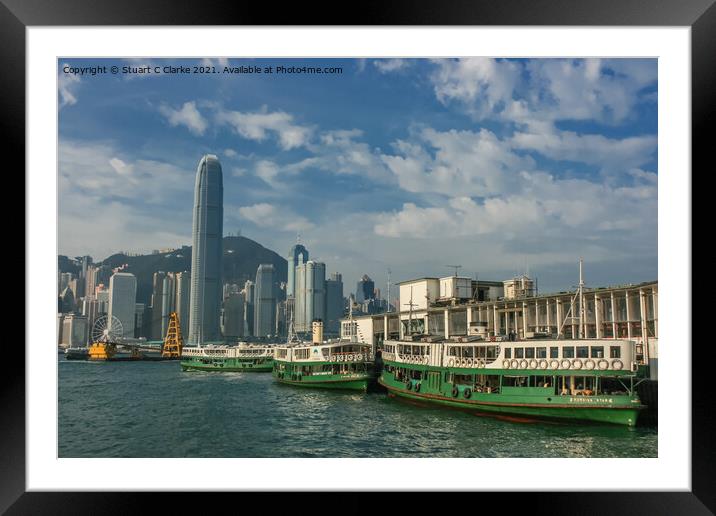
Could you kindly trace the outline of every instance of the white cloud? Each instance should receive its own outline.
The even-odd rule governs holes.
[[[483,58],[467,58],[455,60],[444,59],[434,60],[436,70],[431,79],[438,99],[443,103],[458,102],[470,115],[479,120],[491,118],[526,124],[535,124],[560,120],[597,120],[609,123],[618,123],[629,117],[639,102],[653,100],[640,95],[641,89],[656,83],[656,60],[540,59],[512,61]]]
[[[478,132],[453,130],[442,132],[427,128],[418,133],[416,142],[399,140],[394,145],[395,155],[382,154],[382,160],[396,177],[401,188],[410,192],[421,193],[427,192],[448,195],[486,196],[510,190],[519,171],[533,169],[534,163],[531,158],[519,156],[513,152],[508,144],[498,139],[495,134],[485,129]],[[434,150],[434,155],[429,151]]]
[[[543,172],[524,172],[520,174],[520,180],[514,193],[477,200],[466,196],[452,196],[434,206],[419,207],[412,203],[405,203],[400,211],[382,215],[374,226],[375,234],[386,237],[430,239],[447,235],[455,237],[488,236],[501,243],[513,239],[532,239],[537,235],[552,247],[553,252],[558,253],[561,245],[570,240],[583,240],[585,235],[599,240],[596,244],[607,256],[610,251],[615,255],[621,254],[631,242],[621,249],[609,248],[610,239],[626,237],[636,242],[656,243],[657,186],[647,172],[640,171],[641,184],[615,187],[580,179],[559,180]],[[605,234],[620,230],[621,234]]]
[[[60,70],[58,74],[58,86],[60,97],[59,109],[68,105],[73,105],[77,103],[76,89],[81,82],[80,78],[75,74],[64,73]],[[62,67],[69,66],[65,62]]]
[[[384,73],[388,73],[397,71],[402,70],[408,67],[410,63],[408,60],[404,59],[392,58],[387,59],[378,59],[373,61],[373,64],[379,72]]]
[[[544,131],[537,133],[516,132],[510,141],[514,148],[536,151],[549,158],[557,161],[564,160],[579,162],[598,166],[609,169],[619,168],[623,170],[644,165],[653,159],[657,148],[657,137],[652,135],[629,137],[620,140],[608,138],[598,134],[592,134],[580,135],[572,131],[551,132]]]
[[[259,203],[252,205],[238,208],[238,213],[242,218],[250,221],[262,228],[270,228],[277,231],[288,231],[293,232],[313,229],[316,226],[307,219],[288,210],[279,210],[276,206],[266,203]]]
[[[198,110],[194,101],[190,101],[184,103],[180,109],[176,110],[163,103],[159,108],[160,113],[165,116],[172,127],[182,125],[188,128],[194,135],[203,135],[208,126],[208,122],[201,114]]]
[[[293,115],[280,111],[270,113],[265,110],[253,113],[244,113],[236,111],[219,110],[215,116],[218,123],[230,125],[243,138],[256,141],[264,141],[270,133],[276,135],[282,148],[286,150],[304,146],[308,143],[312,133],[311,128],[298,125],[293,123]]]
[[[191,166],[185,170],[169,163],[157,160],[134,159],[119,150],[110,142],[90,142],[62,139],[59,143],[58,155],[59,159],[58,195],[59,245],[60,252],[73,256],[88,253],[100,259],[121,250],[149,251],[158,247],[170,247],[189,242],[191,233],[191,201],[194,184],[194,173]],[[186,210],[176,210],[183,202],[187,206]]]
[[[237,152],[232,149],[227,149],[224,151],[224,155],[230,158],[234,158],[238,156]]]

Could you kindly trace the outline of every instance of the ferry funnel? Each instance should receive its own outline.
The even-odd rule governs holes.
[[[323,341],[323,322],[320,320],[315,320],[312,324],[312,330],[313,340],[312,338],[314,344],[321,344]]]

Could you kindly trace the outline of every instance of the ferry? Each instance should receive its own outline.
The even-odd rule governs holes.
[[[219,345],[210,345],[190,347],[183,347],[181,357],[181,367],[183,371],[215,371],[238,372],[271,372],[273,364],[275,344],[250,344],[242,342],[235,346]]]
[[[323,322],[319,320],[312,322],[312,342],[298,342],[289,340],[287,344],[277,347],[272,374],[278,382],[297,386],[332,389],[367,391],[369,384],[374,377],[374,354],[371,345],[358,342],[353,338],[349,340],[323,340]]]
[[[541,419],[552,419],[606,423],[634,426],[641,411],[647,408],[641,402],[635,388],[642,381],[637,374],[638,366],[635,360],[635,341],[610,339],[491,341],[480,336],[460,337],[449,339],[433,336],[408,336],[401,340],[386,340],[382,351],[383,369],[378,382],[388,390],[389,395],[467,410],[480,414],[493,414]]]

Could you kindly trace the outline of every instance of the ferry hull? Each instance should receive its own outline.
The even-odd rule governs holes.
[[[447,407],[469,411],[478,414],[487,414],[518,417],[526,417],[532,419],[561,420],[593,422],[631,426],[635,426],[639,414],[645,407],[640,404],[613,406],[587,405],[587,402],[579,403],[563,403],[553,398],[540,399],[535,397],[515,396],[501,396],[499,400],[494,399],[499,395],[473,393],[470,400],[464,398],[460,395],[456,397],[451,397],[440,394],[423,392],[405,389],[403,384],[396,384],[379,377],[378,383],[388,390],[389,395],[396,396],[415,401],[440,405]]]
[[[278,382],[284,384],[304,387],[343,390],[349,390],[366,391],[368,384],[368,378],[349,379],[343,378],[328,380],[293,380],[275,377]]]
[[[188,360],[182,359],[181,364],[182,371],[200,371],[223,372],[270,372],[273,367],[272,360],[266,363],[256,364],[250,364],[236,360],[228,359],[220,362],[210,363],[204,363],[199,360]]]

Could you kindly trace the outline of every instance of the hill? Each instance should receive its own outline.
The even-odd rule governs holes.
[[[287,260],[275,252],[246,237],[236,236],[223,238],[223,281],[242,285],[248,279],[255,281],[256,271],[259,265],[263,263],[273,264],[276,271],[276,282],[287,281]],[[184,246],[171,252],[134,256],[128,256],[124,254],[116,254],[107,258],[101,263],[112,267],[116,267],[127,264],[124,271],[134,274],[137,278],[137,302],[144,303],[150,303],[152,291],[152,278],[154,273],[159,271],[168,272],[190,271],[192,250],[191,246]]]

